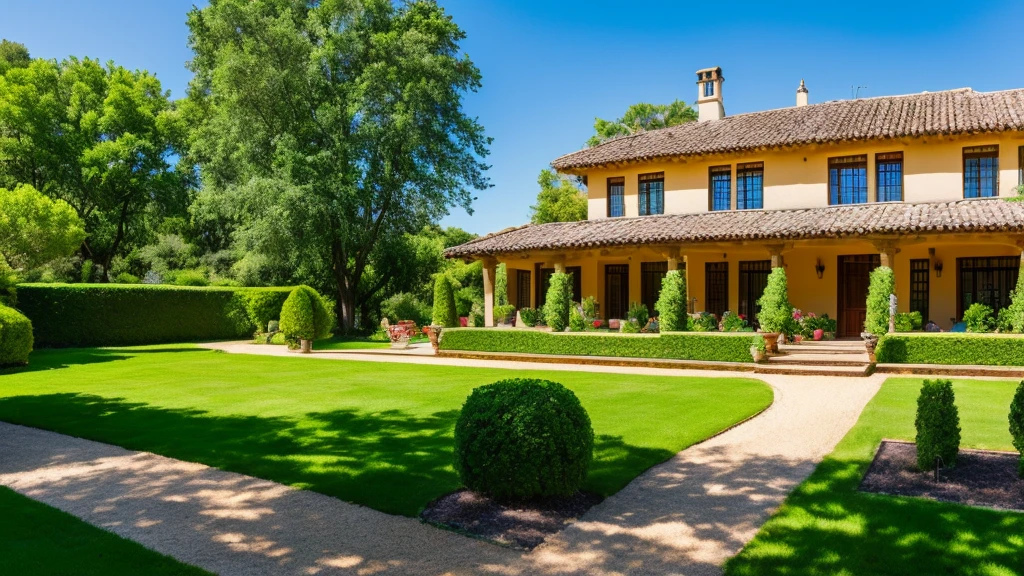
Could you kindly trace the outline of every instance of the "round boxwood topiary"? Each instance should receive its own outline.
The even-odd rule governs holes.
[[[22,365],[27,364],[34,344],[32,325],[29,319],[18,311],[8,307],[0,305],[0,366]]]
[[[455,428],[455,467],[465,487],[503,501],[511,501],[570,496],[579,489],[586,477],[592,458],[594,436],[589,416],[573,392],[555,382],[533,379],[509,379],[476,388],[465,402]]]
[[[331,316],[327,306],[319,294],[309,286],[299,286],[292,291],[282,306],[280,317],[280,330],[288,337],[300,340],[318,340],[330,337],[332,325]]]

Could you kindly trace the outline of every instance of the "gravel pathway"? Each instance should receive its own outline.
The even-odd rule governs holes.
[[[626,488],[589,511],[582,519],[529,553],[507,549],[434,528],[408,518],[389,515],[312,492],[296,490],[272,482],[40,430],[0,422],[0,483],[94,524],[186,562],[226,575],[273,574],[317,575],[322,574],[502,574],[718,574],[722,563],[741,549],[784,498],[841,439],[880,385],[884,377],[848,378],[760,376],[775,389],[775,403],[765,413],[717,437],[686,450],[640,476]],[[312,358],[438,363],[466,366],[722,377],[750,374],[593,366],[573,366],[392,356],[347,354],[315,354]],[[241,345],[219,345],[233,352],[250,352]],[[275,354],[279,347],[252,347]]]

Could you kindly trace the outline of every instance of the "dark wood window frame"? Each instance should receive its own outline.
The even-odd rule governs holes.
[[[736,186],[736,209],[741,210],[763,209],[764,193],[764,162],[737,163]],[[751,195],[756,190],[757,197],[752,202]]]
[[[612,218],[625,216],[625,177],[611,177],[607,179],[607,216]],[[617,193],[614,194],[618,199],[617,203],[613,201],[613,190],[618,187]],[[614,214],[616,206],[619,212]]]
[[[747,321],[753,326],[756,322],[756,316],[759,309],[757,302],[763,294],[764,288],[767,284],[767,278],[771,271],[771,260],[760,260],[756,261],[739,261],[739,291],[738,314],[744,315]]]
[[[517,288],[516,297],[516,306],[518,309],[529,308],[531,303],[531,271],[518,269],[516,272],[516,284]]]
[[[911,312],[920,312],[922,319],[922,325],[927,323],[931,320],[930,315],[930,292],[931,260],[926,258],[924,259],[910,259],[910,293],[909,308]]]
[[[604,312],[607,319],[623,319],[628,314],[629,302],[629,264],[607,264],[604,271],[605,293]],[[610,293],[610,276],[618,276],[620,280],[624,277],[625,281],[621,283],[622,294],[619,301],[615,301]]]
[[[550,276],[555,273],[555,268],[544,268],[539,263],[535,265],[536,280],[535,301],[537,309],[542,307],[546,299],[546,295],[547,291],[550,286]],[[573,273],[573,292],[572,297],[574,302],[578,302],[581,297],[581,291],[582,284],[581,277],[582,275],[580,266],[566,267],[566,273]]]
[[[999,145],[986,145],[963,148],[963,198],[968,199],[999,196]],[[986,159],[994,160],[991,166],[992,176],[991,194],[987,196],[983,194],[985,190],[984,182],[988,179],[983,177],[983,169],[982,162]],[[978,160],[978,171],[975,182],[971,182],[972,179],[968,169],[969,162]]]
[[[982,302],[992,307],[997,311],[1005,307],[1009,304],[1011,294],[1016,285],[1020,271],[1020,258],[1016,256],[993,256],[991,257],[971,257],[957,258],[956,280],[957,316],[953,322],[961,320],[964,312],[971,303]],[[992,286],[983,286],[983,290],[990,293],[978,299],[979,289],[977,285],[980,278],[985,275],[990,275],[994,281]],[[964,281],[967,275],[971,275],[971,287],[964,287]],[[969,303],[964,293],[965,288],[971,288]]]
[[[900,151],[875,154],[876,182],[876,202],[899,202],[904,200],[904,153]],[[893,194],[892,187],[897,189],[896,198],[888,197]]]
[[[840,205],[861,204],[867,202],[868,181],[867,174],[868,158],[866,154],[848,156],[834,157],[828,158],[828,205]],[[857,175],[856,179],[849,183],[854,188],[848,193],[855,197],[849,202],[844,202],[844,184],[846,184],[844,172],[848,170],[863,170],[863,175]]]
[[[732,206],[732,169],[731,165],[722,165],[718,166],[711,166],[708,170],[708,211],[724,211],[731,210]],[[724,206],[720,206],[718,200],[720,187],[724,185]]]
[[[720,321],[725,311],[729,311],[729,267],[728,262],[706,262],[705,267],[705,311],[713,313]]]
[[[638,212],[640,216],[664,214],[664,172],[656,172],[658,173],[640,174],[638,177]]]

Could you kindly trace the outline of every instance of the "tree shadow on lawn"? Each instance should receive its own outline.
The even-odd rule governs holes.
[[[858,486],[870,462],[866,460],[845,460],[829,457],[822,462],[812,476],[791,495],[782,509],[765,527],[752,544],[728,564],[726,572],[732,574],[793,573],[824,574],[842,573],[849,574],[990,574],[1021,573],[1024,569],[1024,515],[938,502],[917,498],[895,497],[858,492]]]
[[[452,465],[453,430],[458,411],[441,411],[422,418],[396,409],[373,413],[349,409],[309,413],[302,419],[237,415],[215,416],[199,409],[167,409],[128,400],[73,393],[7,397],[0,399],[0,420],[48,430],[216,467],[326,494],[389,513],[416,516],[431,500],[461,487]],[[586,489],[608,496],[644,470],[672,455],[666,451],[629,446],[618,437],[599,436],[595,449],[595,463]]]
[[[82,348],[40,349],[32,352],[29,365],[0,368],[0,376],[11,374],[27,373],[67,368],[73,366],[103,363],[131,359],[135,356],[142,354],[165,353],[214,353],[215,351],[200,348],[178,347],[126,348]]]

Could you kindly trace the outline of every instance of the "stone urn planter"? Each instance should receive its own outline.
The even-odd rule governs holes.
[[[750,352],[753,362],[758,363],[762,362],[765,358],[765,354],[758,348],[759,347],[755,345],[750,347]]]
[[[439,340],[442,329],[442,326],[431,325],[423,328],[423,331],[427,336],[435,354],[437,354],[439,350]]]
[[[763,333],[762,335],[765,341],[766,347],[767,352],[771,354],[773,353],[777,354],[779,350],[778,348],[780,333],[775,332],[773,333]]]
[[[869,357],[869,361],[873,363],[876,362],[876,354],[875,354],[878,341],[878,336],[872,333],[866,332],[862,332],[861,336],[865,343],[866,350]]]

